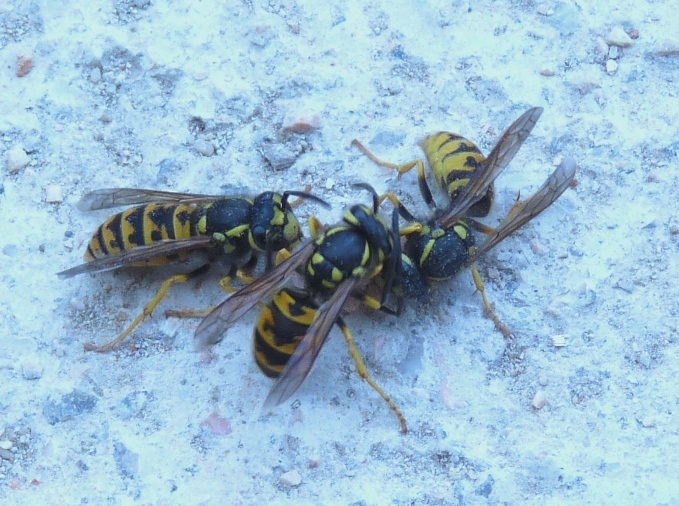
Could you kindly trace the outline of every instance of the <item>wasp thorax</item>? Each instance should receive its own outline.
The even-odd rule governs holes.
[[[462,222],[458,222],[458,224],[446,230],[437,227],[433,228],[425,227],[421,234],[414,234],[409,236],[404,247],[406,254],[419,265],[420,272],[427,278],[433,280],[446,279],[455,275],[461,270],[465,268],[470,255],[470,250],[474,245],[474,238],[468,226]]]
[[[212,236],[222,242],[224,251],[232,261],[238,260],[245,257],[251,250],[248,238],[249,222],[252,204],[246,199],[234,198],[216,201],[208,205],[201,214],[197,227],[199,233]]]

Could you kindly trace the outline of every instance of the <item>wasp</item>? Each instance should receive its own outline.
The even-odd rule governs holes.
[[[337,324],[345,337],[360,376],[386,401],[399,420],[402,432],[407,432],[407,424],[401,411],[387,394],[372,380],[351,335],[340,314],[349,297],[357,298],[373,309],[379,309],[399,276],[401,254],[397,210],[392,213],[391,229],[377,214],[379,205],[377,192],[367,184],[358,185],[372,192],[373,206],[354,205],[345,214],[341,223],[323,230],[317,222],[311,221],[312,239],[275,267],[231,296],[213,310],[201,323],[195,333],[196,344],[200,348],[219,342],[227,329],[246,312],[284,284],[299,270],[304,276],[304,292],[285,289],[278,291],[260,314],[255,332],[255,359],[267,375],[277,378],[265,402],[265,408],[280,404],[289,398],[305,380],[317,358],[333,326]],[[384,280],[381,301],[363,293],[364,287],[378,276]]]
[[[505,131],[486,159],[478,147],[458,134],[439,132],[424,138],[422,147],[438,187],[446,192],[449,206],[443,211],[438,209],[426,179],[425,164],[419,159],[400,165],[382,161],[356,140],[352,142],[371,160],[381,166],[397,170],[400,176],[417,166],[419,188],[425,202],[434,209],[433,217],[422,224],[403,205],[393,193],[385,193],[379,200],[390,199],[397,207],[400,214],[409,224],[400,231],[405,237],[403,248],[400,286],[405,296],[419,298],[426,294],[430,283],[450,278],[466,268],[470,267],[477,290],[481,293],[486,311],[499,330],[507,337],[512,334],[496,315],[485,293],[484,284],[474,262],[519,228],[537,216],[559,198],[574,178],[576,164],[572,158],[565,158],[537,192],[524,201],[517,201],[496,230],[473,219],[488,216],[494,201],[494,180],[508,165],[531,132],[544,109],[538,107],[527,110]],[[473,230],[477,230],[489,236],[480,246],[476,246]]]
[[[115,339],[101,346],[86,344],[86,350],[102,352],[110,350],[125,339],[157,306],[173,284],[186,282],[193,277],[206,271],[212,263],[218,261],[225,265],[230,273],[219,284],[228,291],[229,280],[235,275],[248,280],[246,273],[256,266],[260,254],[266,254],[267,269],[272,266],[274,254],[281,250],[293,248],[302,238],[301,228],[289,201],[291,196],[312,200],[327,206],[323,200],[309,193],[294,191],[262,193],[253,198],[233,197],[126,188],[98,189],[85,195],[78,204],[79,210],[88,211],[132,205],[136,206],[108,218],[93,234],[84,256],[85,263],[57,274],[62,279],[85,273],[101,272],[126,267],[153,267],[188,260],[189,256],[198,256],[199,266],[189,272],[175,275],[167,279],[139,316]]]

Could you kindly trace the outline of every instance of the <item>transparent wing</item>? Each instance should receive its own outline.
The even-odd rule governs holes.
[[[186,239],[161,241],[147,246],[142,246],[116,254],[111,255],[93,260],[60,272],[56,275],[61,279],[66,279],[80,274],[87,273],[101,272],[120,268],[133,263],[146,261],[174,254],[188,252],[199,249],[212,248],[217,244],[210,236],[195,236]]]
[[[488,237],[475,252],[468,262],[468,266],[498,244],[508,236],[546,209],[560,197],[574,178],[576,170],[576,161],[571,157],[566,157],[545,182],[533,195],[526,200],[517,202],[492,236]]]
[[[309,241],[290,257],[253,282],[232,295],[213,309],[202,321],[196,330],[194,336],[195,349],[201,350],[222,340],[224,334],[231,325],[261,300],[278,288],[290,278],[298,268],[306,262],[315,249],[314,241]]]
[[[220,199],[226,197],[222,196],[172,192],[146,189],[124,188],[107,188],[93,191],[83,196],[77,205],[78,209],[82,211],[89,211],[116,207],[142,204],[149,203],[190,203]]]
[[[289,399],[304,381],[311,370],[333,326],[339,317],[341,311],[357,282],[358,278],[352,277],[347,279],[339,285],[329,300],[319,308],[313,323],[287,363],[281,375],[273,385],[264,403],[264,408],[268,409],[280,404]]]
[[[488,188],[502,171],[508,165],[531,132],[543,112],[543,108],[537,107],[528,110],[523,114],[507,129],[489,155],[484,161],[480,170],[476,171],[474,177],[462,190],[450,207],[442,216],[437,219],[437,223],[444,229],[450,228],[466,212],[468,208],[483,196]]]

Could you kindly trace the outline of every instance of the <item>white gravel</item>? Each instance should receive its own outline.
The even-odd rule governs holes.
[[[47,2],[14,0],[0,7],[1,110],[0,237],[0,502],[8,504],[178,504],[398,504],[677,504],[676,471],[679,467],[678,393],[679,233],[679,117],[676,9],[671,2],[536,3],[530,2],[313,2],[308,0]],[[334,207],[330,212],[308,202],[297,208],[303,221],[313,212],[325,223],[337,221],[347,206],[367,199],[350,185],[360,180],[396,193],[420,215],[425,215],[414,172],[401,177],[374,165],[350,145],[355,137],[386,160],[401,163],[423,156],[417,141],[438,129],[461,133],[488,152],[506,127],[531,105],[546,110],[517,156],[497,181],[496,207],[486,224],[496,226],[518,197],[531,195],[564,155],[578,160],[577,182],[547,211],[479,261],[488,296],[515,337],[507,342],[487,318],[469,272],[436,286],[427,304],[411,304],[402,318],[360,311],[346,317],[374,378],[393,398],[408,419],[411,433],[401,436],[394,414],[358,376],[339,332],[334,331],[308,380],[288,404],[262,416],[261,407],[271,383],[257,371],[251,356],[252,313],[244,317],[210,354],[193,352],[194,320],[165,319],[165,308],[205,308],[223,299],[215,274],[173,289],[157,311],[114,353],[84,353],[83,343],[111,340],[142,309],[165,277],[163,271],[106,273],[60,281],[54,273],[80,263],[89,237],[108,213],[81,213],[75,206],[80,196],[93,188],[130,187],[209,193],[255,193],[265,190],[301,190],[308,184]],[[561,347],[553,336],[569,336]]]

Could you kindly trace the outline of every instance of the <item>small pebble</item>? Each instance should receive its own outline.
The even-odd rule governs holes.
[[[77,311],[84,311],[86,307],[84,301],[80,298],[74,297],[69,300],[69,304],[71,308]]]
[[[92,83],[99,83],[101,80],[102,75],[101,70],[99,67],[94,67],[90,72],[89,78]]]
[[[20,78],[26,76],[32,70],[34,63],[33,57],[22,54],[19,54],[17,58],[16,76]]]
[[[30,158],[21,146],[16,146],[6,152],[6,163],[9,173],[13,174],[19,171],[27,166],[30,161]]]
[[[280,481],[283,485],[291,487],[296,487],[300,485],[302,481],[302,478],[300,474],[297,470],[292,470],[282,474],[280,478]]]
[[[650,354],[646,351],[642,351],[639,356],[638,361],[639,363],[647,369],[650,368],[651,364],[651,359],[652,361]]]
[[[74,390],[70,393],[59,397],[50,397],[43,405],[42,412],[50,425],[55,425],[73,419],[74,417],[81,416],[94,410],[98,402],[98,398],[91,394],[78,390]]]
[[[628,293],[633,293],[635,290],[635,285],[631,282],[630,281],[625,279],[620,279],[614,286],[614,288],[617,288],[622,290]]]
[[[619,48],[616,46],[612,46],[609,48],[609,52],[608,55],[610,59],[617,59],[619,55]]]
[[[626,48],[624,47],[630,47],[632,44],[632,40],[628,34],[624,30],[621,26],[618,26],[611,29],[611,30],[606,37],[606,42],[610,45]]]
[[[531,239],[529,243],[531,249],[534,254],[539,255],[541,256],[545,254],[545,251],[541,244],[539,240],[535,239]]]
[[[541,386],[544,387],[548,385],[548,378],[545,376],[540,376],[539,380],[538,381]]]
[[[209,142],[203,139],[197,139],[194,143],[194,149],[199,153],[204,156],[208,157],[213,155],[215,151],[214,146]]]
[[[531,403],[532,407],[538,410],[544,407],[546,403],[546,395],[543,390],[538,390],[535,395]]]
[[[298,114],[294,113],[286,116],[283,123],[283,130],[298,134],[306,134],[318,130],[320,127],[320,120],[319,116],[315,114],[311,115]]]
[[[51,203],[59,203],[63,201],[63,196],[62,189],[60,185],[47,185],[45,189],[46,198],[46,202]]]
[[[596,51],[600,61],[607,58],[610,49],[608,44],[606,42],[602,37],[597,37],[596,42]]]
[[[553,346],[558,347],[565,347],[566,345],[566,340],[567,336],[565,335],[553,335],[552,338]]]
[[[641,422],[644,428],[650,428],[655,427],[656,423],[655,417],[651,416],[645,416]]]
[[[328,178],[326,181],[325,187],[327,190],[331,190],[334,186],[336,182],[335,181],[333,178]]]
[[[614,60],[610,59],[606,61],[606,71],[608,74],[612,74],[616,72],[618,67],[618,63]]]
[[[0,448],[5,450],[9,450],[12,448],[13,444],[12,442],[7,440],[2,440],[4,441],[0,441]]]
[[[200,424],[208,427],[212,432],[212,434],[220,436],[225,435],[231,434],[232,430],[229,421],[221,417],[217,411],[215,411]]]
[[[548,67],[543,67],[540,71],[540,73],[541,75],[549,77],[554,75],[555,73],[553,69]]]
[[[546,5],[542,4],[537,7],[537,11],[539,15],[546,16],[550,16],[554,14],[554,10],[550,8]]]
[[[41,378],[43,371],[43,367],[38,363],[30,361],[26,361],[21,364],[22,374],[25,379],[30,380],[35,380]]]
[[[673,41],[667,40],[660,44],[659,49],[658,47],[657,54],[660,56],[668,57],[669,56],[675,56],[679,55],[679,41]]]
[[[9,257],[16,257],[19,252],[19,248],[14,244],[8,244],[4,246],[3,246],[2,250],[3,254]]]

